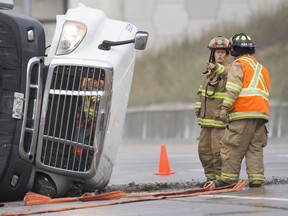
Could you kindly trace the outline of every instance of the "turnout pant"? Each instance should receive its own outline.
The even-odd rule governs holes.
[[[225,130],[224,128],[206,127],[202,127],[200,134],[198,146],[198,150],[199,158],[204,169],[204,173],[208,181],[209,180],[213,180],[217,178],[215,177],[220,177],[221,171],[221,164],[220,154],[221,144],[221,140],[223,137]]]
[[[261,119],[244,119],[230,122],[227,127],[224,134],[222,147],[221,152],[222,165],[221,180],[229,183],[236,182],[239,178],[241,168],[241,164],[244,157],[246,158],[246,171],[248,175],[249,183],[255,180],[264,182],[264,170],[263,153],[263,149],[267,144],[267,130],[265,124],[265,120]]]

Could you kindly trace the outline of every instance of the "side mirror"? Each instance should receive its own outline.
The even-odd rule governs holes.
[[[115,46],[127,44],[131,43],[135,43],[135,44],[134,48],[138,50],[144,50],[146,46],[148,40],[148,36],[149,36],[148,32],[141,31],[137,31],[135,35],[135,38],[131,40],[121,41],[117,41],[117,42],[105,40],[100,44],[99,44],[98,48],[102,50],[106,50],[107,51],[111,49],[111,46]]]
[[[147,47],[146,46],[148,40],[148,36],[149,36],[148,32],[140,31],[138,31],[135,36],[135,49],[138,50],[143,50]]]
[[[0,0],[0,9],[13,9],[14,4],[13,0]]]

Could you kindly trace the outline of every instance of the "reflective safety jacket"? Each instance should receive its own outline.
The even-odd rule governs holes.
[[[81,87],[81,91],[88,95],[83,95],[81,98],[82,103],[79,103],[79,106],[77,112],[76,126],[79,127],[85,125],[86,120],[90,122],[92,121],[96,124],[97,113],[98,115],[98,109],[101,97],[100,95],[96,95],[100,92],[98,91],[103,91],[104,87],[104,80],[100,80],[99,84],[97,79],[87,78],[83,78],[82,80]],[[82,113],[86,115],[83,116]],[[93,96],[88,96],[91,95]]]
[[[252,56],[248,55],[244,55],[237,58],[231,65],[226,86],[227,92],[225,98],[223,102],[223,106],[229,108],[229,120],[231,121],[240,119],[251,118],[259,118],[264,119],[268,121],[269,117],[269,103],[270,81],[268,70],[263,66]]]
[[[94,115],[97,115],[98,106],[99,105],[95,104],[100,102],[100,98],[99,94],[98,96],[93,95],[95,96],[87,96],[83,97],[84,109],[85,110],[83,110],[87,118],[91,118],[92,119]],[[94,91],[103,90],[104,84],[103,80],[100,80],[100,85],[98,85],[98,80],[96,79],[93,80],[92,78],[83,78],[81,88],[82,90],[90,92]]]
[[[203,81],[197,93],[196,98],[195,109],[200,111],[200,114],[198,118],[198,124],[203,127],[215,127],[222,128],[226,127],[226,123],[224,123],[218,119],[221,109],[226,90],[225,88],[229,66],[229,62],[224,62],[226,63],[216,65],[212,72],[205,76]]]

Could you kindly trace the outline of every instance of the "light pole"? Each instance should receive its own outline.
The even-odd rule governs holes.
[[[31,16],[31,4],[30,0],[23,0],[23,10],[25,15]]]

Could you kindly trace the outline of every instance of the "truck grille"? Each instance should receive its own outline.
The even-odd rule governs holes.
[[[58,66],[53,69],[53,73],[47,101],[45,101],[46,90],[43,101],[43,106],[47,106],[46,110],[44,131],[41,149],[41,155],[40,162],[46,166],[71,172],[89,172],[96,152],[103,143],[104,136],[103,129],[105,127],[107,118],[111,91],[110,91],[112,79],[109,82],[106,69],[77,66]],[[46,85],[49,82],[47,78]]]

